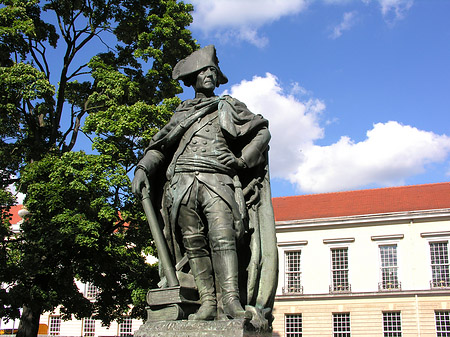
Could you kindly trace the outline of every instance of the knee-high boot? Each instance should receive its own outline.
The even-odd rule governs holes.
[[[236,250],[213,250],[212,255],[213,264],[222,292],[222,300],[224,313],[230,318],[245,318],[246,314],[240,302],[239,296],[238,279],[238,264]]]
[[[207,256],[205,257],[197,257],[189,259],[189,263],[198,289],[201,305],[198,311],[194,314],[189,315],[188,320],[214,320],[217,314],[217,304],[214,285],[214,280],[212,270],[211,259]]]

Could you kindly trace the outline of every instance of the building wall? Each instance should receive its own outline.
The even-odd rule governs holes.
[[[74,318],[67,321],[61,321],[60,336],[84,336],[83,325],[83,320],[78,320]],[[101,321],[95,321],[95,336],[119,336],[119,325],[117,322],[113,322],[109,327],[106,326],[102,326]],[[52,313],[45,313],[41,316],[40,320],[40,324],[49,327],[50,325],[50,316],[55,315],[59,315],[57,310]],[[138,330],[141,325],[143,324],[142,320],[132,319],[132,333]],[[49,330],[43,335],[49,335]]]
[[[350,313],[351,323],[351,336],[383,336],[383,311],[401,311],[402,336],[436,336],[435,317],[435,310],[450,310],[450,288],[431,289],[430,283],[432,276],[430,254],[430,241],[448,242],[450,237],[450,213],[417,212],[412,215],[408,214],[392,214],[305,221],[277,223],[277,234],[280,262],[280,273],[274,312],[275,320],[273,326],[274,336],[285,336],[285,314],[302,314],[302,326],[303,336],[333,336],[333,313]],[[332,282],[330,248],[348,247],[349,280],[351,287],[351,293],[330,293],[329,287]],[[379,291],[379,284],[381,277],[380,245],[397,245],[398,271],[398,279],[401,283],[401,289]],[[303,288],[303,294],[282,294],[285,283],[285,252],[301,250],[301,284]]]
[[[359,226],[350,223],[343,225],[327,225],[293,231],[277,232],[277,238],[279,245],[280,267],[280,275],[284,276],[284,252],[291,250],[301,250],[301,267],[304,292],[310,294],[328,293],[328,288],[331,281],[330,264],[331,260],[330,253],[330,248],[348,247],[349,275],[352,291],[357,292],[377,291],[380,278],[380,268],[379,245],[397,244],[398,260],[398,274],[403,289],[425,290],[430,289],[431,271],[429,241],[449,240],[450,235],[444,235],[425,238],[421,237],[421,233],[436,232],[443,232],[450,228],[450,220],[443,221],[425,222],[410,221],[393,224],[375,224],[365,223]],[[328,239],[355,239],[351,242],[323,243]],[[371,238],[375,236],[379,237],[402,234],[404,238],[389,239]],[[281,296],[284,279],[280,278],[277,293]],[[285,244],[292,241],[291,245]]]
[[[277,234],[280,262],[280,273],[274,310],[273,336],[285,336],[285,315],[290,314],[302,314],[302,336],[333,336],[333,313],[350,313],[351,336],[383,336],[383,312],[401,312],[402,336],[436,336],[435,312],[443,310],[450,314],[450,287],[439,289],[430,289],[430,282],[432,276],[430,258],[430,242],[450,242],[450,208],[443,209],[341,217],[337,218],[290,221],[277,221]],[[379,284],[381,280],[379,245],[397,245],[398,269],[398,278],[401,283],[401,289],[386,291],[379,291]],[[330,293],[329,288],[332,281],[330,249],[348,247],[349,278],[351,293]],[[285,270],[284,256],[285,251],[301,250],[301,284],[303,288],[303,294],[283,294]],[[60,336],[84,336],[82,320],[61,321]],[[109,327],[102,327],[100,322],[95,322],[95,336],[115,336],[119,334],[118,324],[114,323]],[[49,327],[50,320],[50,312],[41,316],[40,325]],[[132,331],[136,331],[143,322],[139,320],[133,320]],[[58,315],[57,311],[51,314]]]
[[[59,336],[85,336],[84,327],[84,320],[80,320],[73,318],[71,320],[63,321],[61,320]],[[94,336],[120,336],[119,325],[117,322],[112,322],[110,326],[102,326],[101,321],[95,320],[95,329]],[[59,316],[59,307],[53,313],[47,312],[40,316],[40,335],[49,335],[50,333],[49,327],[50,327],[51,316]],[[132,333],[138,330],[144,321],[136,319],[132,319]],[[79,289],[87,296],[87,285],[80,282],[76,282]]]
[[[421,295],[412,295],[404,297],[382,297],[344,298],[328,298],[321,300],[301,300],[297,299],[282,301],[278,300],[274,312],[275,320],[273,326],[273,336],[284,336],[284,318],[286,314],[302,313],[303,322],[303,336],[333,336],[333,313],[350,313],[351,325],[351,336],[378,337],[383,335],[383,326],[382,313],[388,311],[401,311],[402,336],[409,337],[427,337],[436,336],[434,310],[450,310],[450,299],[448,295],[443,296]]]

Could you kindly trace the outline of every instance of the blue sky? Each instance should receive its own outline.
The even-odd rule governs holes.
[[[194,22],[190,28],[202,47],[212,43],[216,46],[221,68],[229,79],[229,83],[217,89],[216,94],[227,93],[243,101],[254,113],[260,113],[269,119],[272,136],[270,158],[273,196],[281,196],[450,181],[450,19],[450,1],[438,0],[332,0],[324,1],[290,0],[191,0],[195,7]],[[192,88],[186,88],[182,98],[193,97]]]
[[[216,46],[221,68],[230,80],[227,84],[218,88],[216,94],[228,93],[242,101],[254,112],[261,114],[269,120],[271,135],[270,165],[273,197],[450,181],[450,0],[185,0],[194,4],[194,22],[189,28],[202,47],[211,44]],[[52,54],[52,64],[61,66],[61,50],[49,50]],[[81,134],[77,148],[89,151],[90,143]],[[192,98],[193,89],[186,87],[181,99]],[[90,47],[95,52],[104,45],[95,40]],[[92,55],[86,52],[78,62],[87,61]]]

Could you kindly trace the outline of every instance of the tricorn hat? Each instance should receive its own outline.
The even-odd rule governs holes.
[[[209,45],[199,50],[195,51],[191,54],[177,63],[174,68],[172,74],[173,79],[177,80],[179,79],[183,79],[197,72],[206,67],[212,66],[216,68],[218,72],[218,76],[217,87],[220,84],[224,84],[228,82],[227,78],[221,71],[218,65],[219,61],[216,55],[216,50],[214,45]]]

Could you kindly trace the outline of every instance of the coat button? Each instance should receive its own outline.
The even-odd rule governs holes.
[[[199,175],[199,171],[195,171],[195,175],[198,176]]]

